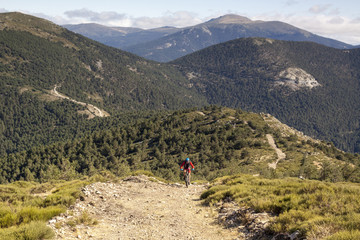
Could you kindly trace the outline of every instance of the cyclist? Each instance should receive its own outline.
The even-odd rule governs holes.
[[[194,166],[192,162],[191,162],[189,158],[185,158],[187,159],[180,165],[181,171],[183,171],[184,175],[185,178],[186,172],[187,170],[189,173],[189,181],[190,183],[191,175],[191,170],[194,170]]]

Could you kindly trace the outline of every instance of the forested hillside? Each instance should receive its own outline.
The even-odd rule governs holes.
[[[61,85],[60,91],[73,98],[104,106],[111,112],[115,110],[132,109],[184,107],[199,98],[195,92],[191,92],[187,87],[188,81],[170,67],[147,61],[141,58],[126,52],[111,48],[90,40],[44,20],[16,13],[1,14],[4,21],[1,36],[1,62],[2,76],[7,77],[7,82],[11,81],[23,85],[27,84],[31,86],[48,90],[52,89],[55,84]]]
[[[0,159],[0,183],[19,180],[34,180],[43,182],[55,179],[71,180],[83,176],[90,176],[103,170],[108,170],[118,176],[127,175],[130,171],[143,170],[152,171],[156,175],[171,180],[180,180],[179,165],[186,157],[190,157],[195,165],[195,178],[204,179],[213,179],[220,176],[239,173],[259,174],[268,177],[302,176],[306,178],[333,181],[360,181],[359,160],[359,155],[354,155],[340,151],[331,144],[314,140],[300,134],[281,124],[270,116],[256,114],[237,110],[215,107],[208,107],[204,109],[184,110],[159,114],[149,119],[124,127],[113,127],[107,130],[97,131],[85,137],[71,141],[58,142],[49,146],[36,147],[30,150],[10,155],[5,158]],[[275,140],[276,146],[271,146],[270,138]],[[278,151],[282,151],[285,157],[279,158]]]
[[[174,109],[206,104],[205,99],[189,87],[189,81],[180,74],[176,69],[153,62],[147,61],[132,54],[108,47],[71,32],[48,21],[19,13],[2,13],[0,17],[0,143],[0,155],[26,149],[33,145],[40,145],[59,140],[73,138],[91,130],[87,126],[95,126],[98,119],[90,120],[94,123],[87,120],[90,116],[86,110],[86,106],[81,106],[52,95],[51,90],[57,85],[57,91],[75,100],[94,105],[114,115],[129,111],[144,110]],[[138,113],[131,116],[142,115]]]
[[[280,41],[257,38],[235,40],[214,46],[176,60],[172,64],[177,65],[200,92],[204,94],[210,103],[245,109],[258,112],[267,112],[273,114],[283,122],[305,132],[306,134],[334,142],[336,146],[348,151],[360,151],[360,117],[359,113],[360,105],[360,67],[360,49],[340,50],[308,42],[300,42]]]

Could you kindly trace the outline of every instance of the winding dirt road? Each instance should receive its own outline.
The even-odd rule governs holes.
[[[275,151],[277,155],[277,160],[275,162],[271,163],[268,164],[269,167],[275,169],[277,168],[277,165],[279,161],[284,159],[286,158],[286,154],[280,149],[277,147],[273,137],[269,134],[266,134],[267,139],[270,145]]]
[[[91,104],[89,104],[82,102],[77,101],[69,97],[59,93],[57,90],[58,85],[55,85],[53,90],[51,90],[51,94],[57,97],[61,98],[66,99],[80,105],[87,107],[87,108],[90,112],[96,116],[101,117],[105,117],[110,116],[108,113]]]
[[[106,240],[119,239],[192,239],[200,240],[237,239],[237,231],[232,231],[217,224],[217,212],[212,212],[210,208],[202,206],[198,196],[205,190],[206,186],[202,185],[192,185],[187,188],[183,185],[179,184],[168,184],[157,182],[144,176],[138,176],[136,177],[130,177],[119,183],[95,183],[84,188],[85,198],[77,203],[66,215],[57,218],[50,221],[50,225],[56,233],[56,239],[102,239]],[[73,218],[83,213],[85,210],[90,216],[98,221],[98,225],[88,226],[81,224],[74,227],[70,227],[65,223]]]

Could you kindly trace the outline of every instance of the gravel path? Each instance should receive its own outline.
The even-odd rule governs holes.
[[[275,169],[276,169],[277,165],[279,161],[284,159],[286,158],[286,154],[282,152],[282,150],[277,147],[275,143],[274,139],[270,134],[266,134],[267,139],[270,145],[276,152],[277,156],[277,160],[275,162],[271,163],[269,163],[269,167]]]
[[[57,97],[61,98],[66,99],[80,105],[87,107],[90,113],[94,114],[94,116],[103,117],[111,116],[108,113],[91,104],[83,103],[85,102],[80,102],[70,98],[71,97],[64,96],[66,95],[60,94],[56,89],[57,87],[56,84],[53,90],[51,90],[51,94]]]
[[[210,208],[202,206],[199,197],[201,193],[207,187],[203,185],[192,185],[187,188],[183,185],[179,184],[167,184],[154,181],[150,178],[143,176],[131,177],[119,183],[95,183],[84,188],[85,198],[77,202],[75,206],[64,215],[50,221],[49,225],[56,231],[56,239],[102,239],[106,240],[115,239],[202,239],[206,240],[217,239],[237,239],[237,231],[225,229],[217,223],[217,212],[212,212]],[[79,224],[74,227],[71,227],[65,224],[83,213],[85,210],[90,217],[97,220],[98,224],[91,226]]]

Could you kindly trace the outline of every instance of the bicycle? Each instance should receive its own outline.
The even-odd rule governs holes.
[[[186,173],[184,177],[184,179],[187,189],[190,184],[190,179],[189,168],[188,170],[187,168]]]

